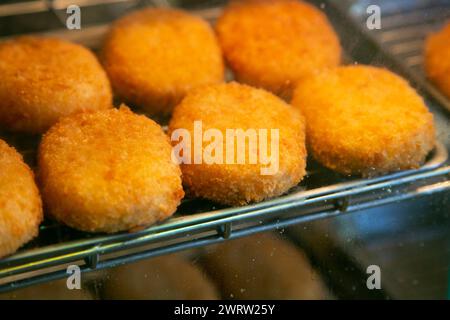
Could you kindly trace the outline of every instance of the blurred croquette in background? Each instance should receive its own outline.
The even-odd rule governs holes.
[[[299,299],[304,300],[332,298],[317,272],[313,269],[304,253],[292,243],[274,234],[267,233],[235,240],[219,245],[152,258],[99,271],[82,275],[81,289],[68,289],[66,279],[33,286],[0,295],[0,300],[27,300],[31,299],[50,300],[88,300],[95,299],[118,300],[177,300],[260,299],[264,300]]]

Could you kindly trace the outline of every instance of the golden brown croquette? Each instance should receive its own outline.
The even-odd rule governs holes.
[[[38,157],[39,173],[42,195],[50,216],[74,228],[90,232],[114,232],[146,226],[162,220],[173,214],[184,194],[181,183],[181,173],[179,167],[171,159],[171,146],[167,137],[157,124],[144,116],[135,115],[125,107],[103,111],[83,113],[63,118],[45,134],[41,143]]]
[[[225,9],[216,26],[218,37],[228,64],[233,71],[237,80],[258,87],[264,88],[284,98],[289,99],[296,82],[319,69],[337,66],[340,62],[341,50],[338,38],[324,14],[313,6],[304,2],[291,0],[249,0],[245,1],[233,1]]]
[[[35,183],[33,174],[29,167],[23,162],[22,157],[16,150],[8,146],[4,141],[0,140],[0,258],[15,252],[21,246],[35,237],[38,233],[39,225],[43,218],[42,204],[38,189]]]
[[[166,256],[150,259],[131,264],[118,267],[111,269],[105,279],[103,290],[102,289],[104,298],[114,300],[118,299],[137,300],[162,300],[166,299],[175,300],[214,300],[220,298],[214,285],[201,270],[190,262],[182,258],[175,255]]]
[[[442,30],[429,36],[426,41],[425,56],[425,67],[427,75],[446,96],[450,98],[450,21]]]
[[[132,13],[116,21],[111,28],[108,34],[102,50],[103,62],[110,78],[116,94],[125,101],[131,104],[142,108],[152,115],[167,115],[190,89],[203,85],[217,83],[223,81],[224,75],[224,68],[220,48],[212,29],[206,21],[178,10],[157,8],[151,8]]]
[[[345,66],[320,73],[301,83],[295,91],[292,104],[301,110],[305,118],[307,130],[307,145],[314,158],[328,168],[344,174],[360,174],[367,176],[401,170],[418,168],[435,145],[435,133],[432,114],[428,110],[423,100],[405,80],[385,69],[367,66]]]
[[[213,280],[217,282],[225,298],[240,299],[276,300],[305,299],[324,299],[329,298],[329,294],[325,289],[321,279],[311,266],[305,254],[292,244],[273,235],[263,234],[230,241],[207,249],[208,251],[202,259],[205,268]]]
[[[80,45],[56,39],[24,36],[0,43],[0,126],[10,130],[32,133],[43,133],[61,117],[81,111],[106,109],[112,107],[112,94],[108,78],[93,53]]]
[[[189,93],[175,109],[169,127],[175,154],[184,154],[177,148],[183,140],[173,134],[180,130],[187,130],[192,138],[191,153],[195,153],[190,163],[182,162],[183,182],[192,195],[231,205],[238,205],[260,201],[283,194],[301,181],[305,174],[306,155],[303,118],[294,108],[267,91],[236,83],[227,83],[200,88]],[[203,132],[218,133],[222,136],[222,146],[214,149],[221,150],[222,156],[208,161],[204,156],[201,164],[195,163],[195,156],[199,154],[195,149],[196,124],[200,120]],[[211,137],[211,141],[204,140],[200,145],[200,160],[205,154],[214,156],[218,154],[209,148],[219,142]],[[238,136],[245,137],[245,141],[239,149]],[[251,144],[252,131],[259,142]],[[264,158],[260,154],[268,154],[269,158]],[[227,141],[234,143],[227,147]],[[229,139],[227,132],[232,131]],[[243,161],[239,163],[239,155]],[[264,148],[263,142],[268,143]],[[236,133],[240,130],[241,134]]]

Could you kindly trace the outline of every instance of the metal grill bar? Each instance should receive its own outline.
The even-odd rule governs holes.
[[[340,209],[330,209],[313,214],[297,215],[283,219],[274,219],[268,223],[254,225],[234,231],[226,238],[219,233],[214,235],[209,235],[191,240],[184,241],[180,243],[159,247],[154,249],[137,252],[99,261],[95,266],[95,270],[101,270],[127,263],[135,262],[144,259],[172,253],[183,250],[196,248],[219,243],[227,239],[235,239],[257,233],[276,229],[280,230],[290,226],[315,220],[334,217],[343,213]],[[374,207],[430,195],[433,193],[417,191],[404,192],[400,193],[395,196],[348,207],[345,213],[349,213]],[[45,274],[31,277],[15,281],[13,287],[9,284],[0,284],[0,292],[3,292],[39,283],[63,278],[68,275],[64,269]],[[438,183],[440,191],[450,190],[450,184],[446,183]],[[88,264],[85,264],[80,267],[83,272],[88,272],[93,271],[93,267]],[[100,248],[94,253],[90,253],[94,255],[99,255]]]
[[[130,249],[141,247],[150,244],[158,243],[158,247],[148,252],[159,252],[171,247],[163,242],[172,239],[176,239],[182,243],[190,243],[189,237],[195,235],[207,232],[213,232],[221,238],[232,238],[235,232],[239,231],[239,224],[256,222],[256,226],[272,228],[281,222],[285,216],[293,213],[294,217],[288,217],[286,221],[302,222],[324,218],[345,212],[346,213],[407,199],[418,196],[431,194],[433,192],[446,190],[450,189],[450,184],[447,182],[450,176],[450,165],[433,171],[410,175],[392,182],[382,182],[353,190],[346,190],[309,199],[305,199],[297,196],[297,201],[291,201],[236,215],[227,216],[181,227],[170,228],[165,231],[154,233],[151,228],[147,229],[148,234],[143,234],[139,236],[107,244],[98,243],[94,246],[83,250],[73,250],[67,254],[51,256],[27,263],[23,262],[10,267],[11,259],[1,262],[0,279],[32,271],[38,270],[68,263],[94,256],[102,257],[119,252],[125,252]],[[391,195],[381,197],[378,192],[373,191],[384,190]],[[219,227],[229,230],[226,236],[221,232],[216,232]],[[430,188],[429,179],[434,177],[438,180]],[[358,204],[358,197],[363,195],[367,198]],[[231,231],[230,227],[236,223],[238,229]],[[412,182],[414,186],[412,190],[406,190]],[[342,208],[342,200],[349,203]],[[99,267],[103,262],[99,261],[95,267]],[[300,209],[294,213],[291,209]],[[420,186],[421,181],[426,186]],[[121,261],[119,256],[116,261]]]

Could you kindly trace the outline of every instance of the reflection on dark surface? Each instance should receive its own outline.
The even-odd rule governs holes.
[[[292,228],[289,234],[308,249],[337,296],[343,298],[363,298],[424,299],[447,299],[450,264],[450,192],[445,192],[434,196],[372,209],[323,221],[319,221]],[[366,289],[366,268],[370,265],[378,265],[381,269],[382,291]]]

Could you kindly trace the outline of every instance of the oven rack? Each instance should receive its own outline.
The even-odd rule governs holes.
[[[242,207],[220,209],[206,212],[174,217],[165,222],[134,233],[124,233],[109,235],[97,235],[70,241],[20,251],[12,256],[0,260],[0,292],[66,276],[66,265],[78,264],[83,271],[99,270],[145,258],[212,244],[228,239],[241,237],[255,233],[275,229],[281,232],[286,226],[335,216],[395,202],[428,195],[450,189],[450,165],[444,165],[448,158],[446,150],[442,145],[438,145],[430,160],[420,169],[400,172],[370,179],[352,179],[327,186],[306,190],[301,185],[285,196],[260,203]],[[48,233],[61,226],[49,224],[43,226],[41,233]],[[322,179],[320,171],[310,173],[306,180]],[[192,206],[197,200],[186,200],[181,207]]]

